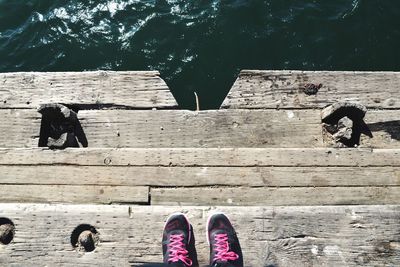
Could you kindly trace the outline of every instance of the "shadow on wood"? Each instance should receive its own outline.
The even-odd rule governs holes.
[[[373,131],[383,131],[387,133],[391,136],[391,138],[399,141],[400,139],[400,120],[392,120],[394,121],[390,121],[380,122],[368,124],[369,129]]]

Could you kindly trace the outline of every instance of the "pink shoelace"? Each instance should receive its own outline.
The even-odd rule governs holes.
[[[239,255],[232,251],[229,251],[229,247],[228,238],[227,234],[217,234],[216,233],[215,238],[216,243],[214,244],[216,253],[214,259],[212,260],[217,261],[221,261],[226,262],[230,260],[237,260],[239,257]]]
[[[185,237],[181,234],[177,235],[171,235],[170,238],[170,242],[168,245],[170,253],[169,258],[169,262],[178,262],[179,260],[183,262],[186,266],[192,266],[192,261],[189,257],[188,254],[189,254],[187,250],[185,249],[185,245],[183,242],[184,238]]]

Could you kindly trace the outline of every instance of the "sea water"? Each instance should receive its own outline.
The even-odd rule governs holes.
[[[142,70],[158,70],[167,82],[182,108],[195,108],[194,92],[198,93],[202,109],[219,107],[241,69],[290,69],[313,70],[400,70],[400,0],[219,0],[71,0],[0,0],[0,72],[24,71]]]

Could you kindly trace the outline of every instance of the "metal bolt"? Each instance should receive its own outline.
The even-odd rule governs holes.
[[[87,252],[93,251],[95,248],[95,238],[92,232],[88,230],[84,230],[79,236],[78,241],[78,247],[82,248]]]
[[[0,243],[6,245],[10,243],[13,240],[15,231],[15,227],[13,223],[8,219],[4,218],[0,218]]]

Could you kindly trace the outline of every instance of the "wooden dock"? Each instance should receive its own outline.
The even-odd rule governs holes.
[[[0,73],[0,266],[158,266],[162,259],[160,239],[164,221],[171,212],[181,211],[186,213],[194,226],[199,262],[208,263],[208,247],[205,236],[205,225],[208,215],[216,210],[228,213],[237,230],[242,245],[246,267],[317,266],[400,266],[400,72],[311,72],[289,71],[242,71],[220,109],[201,111],[180,110],[168,87],[157,72],[99,72],[37,73]],[[79,245],[79,233],[90,230],[92,246]]]

